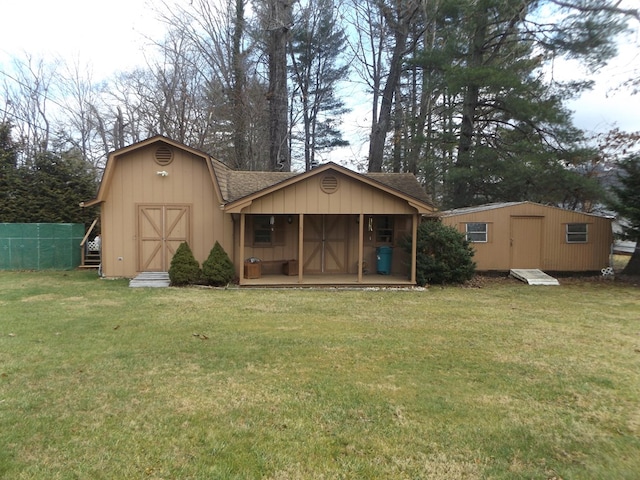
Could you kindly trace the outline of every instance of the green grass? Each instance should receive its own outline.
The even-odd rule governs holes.
[[[18,273],[0,271],[0,479],[425,479],[637,479],[640,468],[640,288],[607,281],[567,282],[559,287],[532,287],[507,279],[485,282],[483,288],[437,287],[425,291],[359,290],[129,289],[125,281],[104,281],[87,272]]]

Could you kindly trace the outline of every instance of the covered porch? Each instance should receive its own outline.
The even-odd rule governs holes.
[[[238,178],[236,183],[245,185],[246,191],[222,207],[233,220],[233,258],[241,286],[292,285],[375,285],[416,285],[416,243],[418,226],[423,216],[433,214],[434,208],[420,197],[421,189],[414,176],[401,174],[361,175],[334,164],[325,164],[317,169],[250,191],[251,182],[258,186],[257,178],[249,174]]]
[[[328,214],[304,214],[254,215],[241,213],[238,217],[238,231],[240,239],[237,259],[243,263],[239,285],[412,285],[416,283],[415,259],[415,248],[419,215]],[[412,238],[411,244],[414,252],[408,253],[403,243]]]

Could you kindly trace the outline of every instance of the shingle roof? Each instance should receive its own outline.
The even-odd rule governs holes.
[[[229,203],[255,193],[301,174],[294,172],[280,172],[234,171],[223,164],[214,160],[214,168],[224,200]],[[363,176],[406,195],[413,197],[427,204],[431,204],[431,200],[421,186],[414,175],[409,173],[368,173]]]
[[[433,202],[412,173],[367,173],[364,176],[383,184],[393,189],[415,198],[423,202],[430,204]]]
[[[228,177],[229,180],[228,191],[229,196],[228,201],[233,201],[252,194],[279,183],[290,178],[297,176],[297,173],[287,172],[263,172],[241,171],[231,171]]]

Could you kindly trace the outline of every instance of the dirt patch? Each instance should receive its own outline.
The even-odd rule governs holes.
[[[582,274],[576,273],[572,274],[562,273],[552,273],[549,274],[558,279],[561,285],[574,285],[598,283],[603,284],[622,284],[636,287],[640,287],[640,277],[617,274],[614,276],[606,276],[595,274]],[[462,288],[485,288],[498,285],[517,284],[522,282],[512,277],[506,273],[501,274],[497,273],[490,273],[488,274],[479,274],[470,280],[461,285]]]

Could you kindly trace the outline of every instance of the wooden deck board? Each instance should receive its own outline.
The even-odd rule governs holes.
[[[302,282],[300,282],[298,276],[274,275],[264,275],[260,278],[254,279],[244,279],[241,287],[261,287],[276,286],[280,287],[335,286],[410,286],[414,285],[405,276],[385,275],[372,274],[363,276],[361,284],[357,280],[357,275],[353,274],[336,274],[314,275],[303,275]]]
[[[510,269],[510,275],[530,285],[559,285],[558,280],[545,273],[538,269]]]

